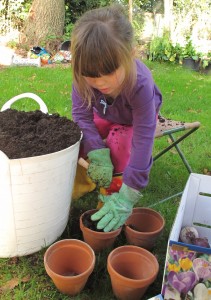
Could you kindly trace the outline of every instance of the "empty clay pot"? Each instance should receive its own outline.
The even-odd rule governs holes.
[[[151,250],[154,246],[156,241],[161,234],[165,225],[165,221],[161,214],[154,210],[149,208],[143,208],[134,208],[131,216],[127,219],[124,230],[127,241],[130,244],[142,247],[146,249]]]
[[[148,251],[142,248],[135,246],[130,245],[126,246],[122,246],[115,249],[109,254],[107,261],[107,268],[110,276],[113,292],[117,299],[124,300],[136,300],[140,299],[144,294],[149,286],[153,283],[157,276],[159,269],[158,261],[154,255]]]
[[[80,217],[80,228],[83,234],[83,238],[85,242],[89,244],[96,253],[102,251],[103,249],[111,247],[113,245],[116,238],[120,233],[122,229],[122,227],[116,230],[108,232],[98,231],[93,230],[87,227],[87,225],[83,222],[85,214],[86,215],[91,215],[98,211],[96,210],[98,209],[92,209],[94,210],[89,210],[83,213]]]
[[[44,258],[44,265],[47,273],[53,281],[58,290],[62,293],[67,294],[72,296],[78,294],[84,287],[88,279],[94,268],[95,262],[95,255],[93,249],[89,245],[82,241],[75,239],[65,239],[57,242],[50,246],[45,253]]]

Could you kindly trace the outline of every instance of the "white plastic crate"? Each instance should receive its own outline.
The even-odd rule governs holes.
[[[169,237],[163,281],[162,290],[162,294],[165,300],[173,299],[178,300],[192,299],[197,300],[211,300],[211,249],[183,243],[179,241],[179,236],[181,229],[185,226],[192,226],[196,228],[200,237],[207,237],[210,245],[211,243],[211,176],[192,173],[189,177],[181,199],[181,200],[173,226]]]

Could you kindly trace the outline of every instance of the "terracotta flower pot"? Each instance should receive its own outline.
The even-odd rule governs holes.
[[[93,249],[89,245],[82,241],[75,239],[65,239],[57,242],[50,246],[45,253],[44,258],[44,265],[47,273],[53,281],[58,290],[62,293],[67,294],[72,296],[78,294],[84,287],[88,279],[94,268],[95,262],[95,255]]]
[[[92,209],[94,210],[89,210],[83,213],[80,217],[80,228],[83,234],[83,238],[85,242],[89,244],[96,253],[101,251],[106,248],[108,248],[112,246],[116,238],[120,233],[122,229],[122,227],[116,230],[108,232],[98,231],[91,229],[85,224],[84,223],[84,218],[85,216],[94,214],[97,210],[98,209]]]
[[[156,241],[161,234],[165,225],[165,221],[161,214],[154,210],[149,208],[134,208],[131,216],[127,220],[125,224],[124,230],[126,238],[129,244],[131,244],[142,247],[146,249],[151,250],[154,246]]]
[[[159,269],[158,261],[154,255],[148,251],[142,248],[135,246],[130,245],[126,246],[122,246],[115,249],[109,254],[107,261],[107,268],[110,276],[113,292],[118,299],[123,300],[136,300],[140,299],[144,294],[149,286],[153,283],[157,276]]]

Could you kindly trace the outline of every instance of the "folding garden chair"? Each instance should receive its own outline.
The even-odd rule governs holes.
[[[192,173],[192,170],[184,154],[180,148],[178,144],[189,136],[194,132],[200,127],[200,122],[195,122],[189,123],[178,121],[171,120],[159,115],[155,134],[155,138],[159,138],[164,136],[168,136],[170,139],[172,143],[165,148],[153,157],[154,162],[155,161],[167,152],[173,148],[175,148],[179,155],[184,165],[189,173]],[[180,192],[158,202],[160,203],[172,198],[178,196],[182,194],[182,192]],[[179,136],[175,137],[174,134],[183,131],[183,134]]]

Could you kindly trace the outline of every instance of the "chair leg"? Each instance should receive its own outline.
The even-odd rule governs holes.
[[[189,173],[192,173],[192,171],[191,167],[185,157],[178,144],[175,144],[175,147],[183,162],[185,166]],[[175,143],[175,139],[172,134],[169,134],[169,136],[173,143],[174,141]]]
[[[160,152],[156,155],[154,156],[153,161],[155,161],[164,154],[174,147],[175,147],[179,154],[183,162],[189,173],[193,172],[190,166],[185,158],[185,157],[178,145],[178,144],[188,136],[194,132],[194,131],[198,129],[199,128],[193,128],[190,130],[185,134],[176,140],[174,138],[172,134],[173,133],[167,132],[166,135],[168,135],[170,137],[173,143]]]
[[[170,138],[172,142],[172,144],[171,145],[167,147],[156,155],[154,156],[153,161],[157,160],[160,157],[167,152],[172,148],[175,147],[175,148],[180,156],[185,166],[189,173],[192,173],[192,170],[183,153],[180,148],[178,144],[188,136],[198,129],[198,127],[194,128],[193,128],[190,130],[185,134],[179,138],[177,139],[175,139],[171,132],[166,132],[165,135],[168,135]],[[152,207],[165,202],[173,198],[178,197],[182,195],[183,191],[172,195],[157,202],[149,206],[150,207]]]

